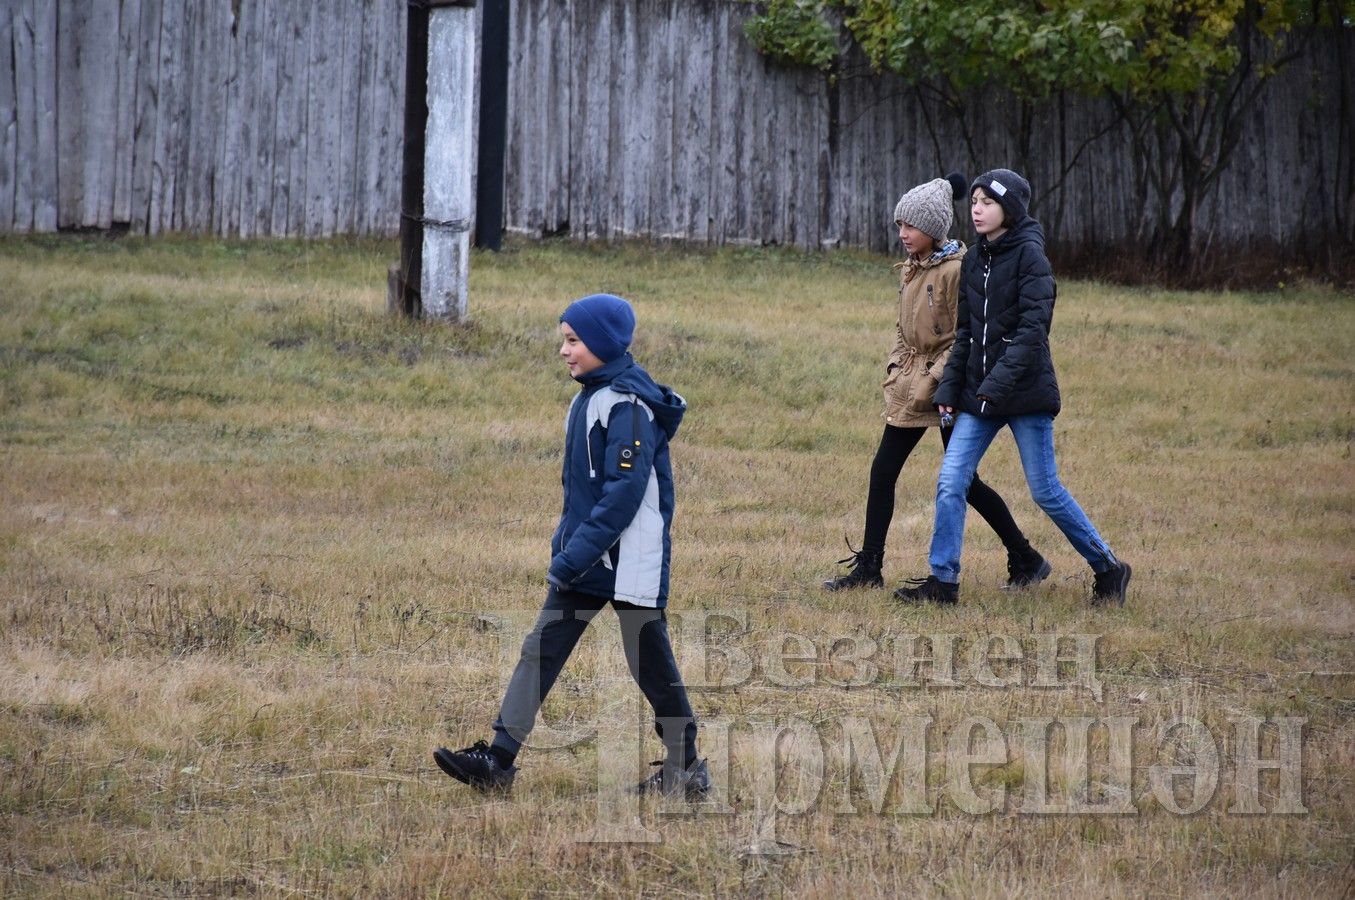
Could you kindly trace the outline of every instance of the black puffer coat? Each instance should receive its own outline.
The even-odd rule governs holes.
[[[1048,342],[1056,293],[1055,281],[1045,251],[1044,232],[1038,221],[1027,216],[993,243],[982,237],[968,252],[962,262],[955,342],[933,402],[977,415],[1010,416],[1040,412],[1056,415],[1060,409],[1060,396]]]

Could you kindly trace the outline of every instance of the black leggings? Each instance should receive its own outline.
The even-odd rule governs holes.
[[[907,459],[927,429],[923,427],[898,427],[886,425],[871,467],[863,546],[863,550],[883,553],[894,510],[896,482]],[[997,492],[980,480],[976,472],[967,495],[967,501],[989,525],[999,537],[1008,551],[1025,552],[1030,544],[1015,522],[1005,502]],[[943,449],[948,445],[951,428],[940,428]]]

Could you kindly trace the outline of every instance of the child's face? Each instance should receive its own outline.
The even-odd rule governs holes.
[[[981,188],[975,188],[971,198],[971,215],[976,232],[981,235],[987,236],[990,240],[995,239],[1005,232],[1005,212],[1000,204]]]
[[[906,250],[912,257],[919,258],[931,254],[935,248],[935,240],[931,236],[909,224],[900,221],[899,226],[899,237]]]
[[[587,374],[605,364],[593,354],[567,323],[562,322],[559,327],[563,340],[559,353],[564,360],[571,376],[576,378]]]

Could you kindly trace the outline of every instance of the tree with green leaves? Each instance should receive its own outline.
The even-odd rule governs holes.
[[[1287,64],[1302,54],[1317,27],[1351,24],[1355,0],[971,0],[964,5],[942,0],[768,0],[764,13],[749,20],[747,34],[760,51],[785,62],[814,66],[834,77],[854,44],[875,71],[901,76],[923,100],[935,101],[955,117],[964,137],[971,167],[981,166],[976,146],[974,105],[983,89],[999,85],[1016,103],[1016,166],[1029,169],[1032,155],[1049,146],[1032,127],[1036,112],[1071,95],[1105,100],[1116,115],[1093,133],[1075,136],[1079,148],[1059,160],[1056,179],[1043,190],[1047,197],[1059,189],[1084,149],[1109,131],[1122,125],[1131,137],[1138,197],[1155,199],[1150,214],[1145,205],[1140,216],[1143,245],[1158,262],[1186,271],[1191,264],[1197,211],[1234,157],[1246,115],[1260,102],[1266,83]]]

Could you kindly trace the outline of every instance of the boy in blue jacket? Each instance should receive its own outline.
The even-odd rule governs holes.
[[[682,397],[652,379],[628,353],[636,320],[629,302],[610,294],[595,294],[571,303],[560,317],[561,355],[571,375],[582,387],[568,408],[562,477],[563,511],[552,541],[546,601],[533,630],[527,636],[493,728],[492,744],[481,741],[457,751],[439,748],[433,756],[444,773],[481,791],[508,791],[518,770],[513,761],[534,726],[537,712],[590,621],[608,602],[617,610],[628,667],[655,713],[655,728],[668,754],[659,771],[639,785],[639,791],[698,798],[710,790],[707,763],[696,755],[696,723],[671,647],[666,618],[674,493],[668,445],[687,407]]]

